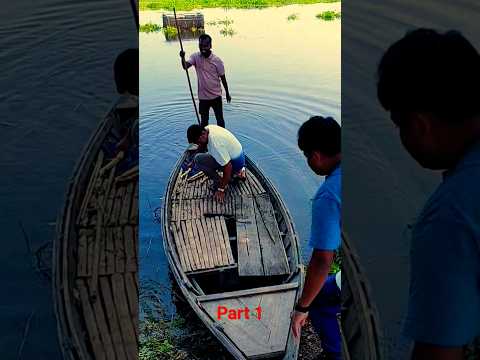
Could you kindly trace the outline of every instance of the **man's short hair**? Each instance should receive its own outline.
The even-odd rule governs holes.
[[[449,31],[443,34],[431,29],[417,29],[406,34],[402,39],[391,45],[382,58],[378,67],[377,95],[382,106],[388,111],[407,112],[429,112],[446,120],[459,121],[471,118],[480,112],[480,55],[468,40],[460,33],[456,31]]]
[[[341,152],[341,127],[332,117],[312,116],[309,120],[302,124],[298,131],[298,145],[301,150],[308,154],[315,150],[327,156],[333,157]]]
[[[201,34],[199,37],[199,42],[207,40],[211,43],[210,44],[212,43],[212,37],[211,39],[210,35],[206,34]]]
[[[189,143],[197,143],[198,140],[202,133],[205,129],[201,126],[197,124],[192,124],[187,130],[187,139]]]
[[[139,63],[139,53],[138,48],[132,48],[124,51],[118,55],[114,63],[114,75],[116,86],[118,93],[123,93],[127,91],[131,94],[138,95],[139,83],[138,71]]]

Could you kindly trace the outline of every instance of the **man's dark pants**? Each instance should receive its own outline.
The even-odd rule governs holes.
[[[225,124],[223,116],[223,112],[222,97],[220,96],[210,100],[205,100],[199,99],[199,112],[201,116],[201,126],[207,126],[209,121],[209,113],[210,107],[212,107],[217,121],[218,126],[225,127]]]

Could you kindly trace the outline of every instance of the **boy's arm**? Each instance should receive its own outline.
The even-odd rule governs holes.
[[[220,78],[226,93],[226,98],[228,103],[232,102],[231,101],[231,98],[228,87],[227,81],[225,75],[221,75]]]

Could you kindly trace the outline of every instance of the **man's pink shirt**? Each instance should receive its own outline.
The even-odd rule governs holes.
[[[199,51],[190,56],[189,63],[195,66],[198,83],[198,98],[201,100],[210,100],[222,95],[220,76],[225,74],[224,64],[220,58],[212,53],[208,58],[203,57]]]

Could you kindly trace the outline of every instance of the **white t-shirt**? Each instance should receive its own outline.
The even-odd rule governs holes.
[[[229,131],[219,126],[215,125],[209,125],[205,127],[209,132],[207,148],[208,152],[221,166],[225,166],[228,162],[239,157],[242,152],[242,147],[240,143],[233,134]]]

